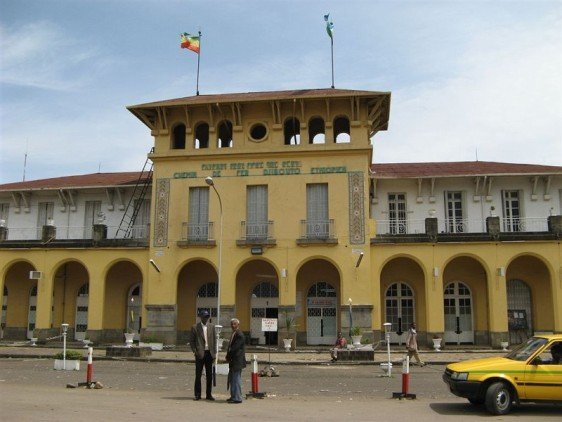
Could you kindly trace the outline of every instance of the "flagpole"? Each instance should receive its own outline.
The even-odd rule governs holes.
[[[198,31],[199,39],[199,50],[198,54],[197,71],[197,79],[196,94],[198,97],[199,93],[199,74],[200,64],[201,46],[201,31]]]
[[[331,41],[331,56],[332,74],[332,83],[331,88],[335,88],[334,83],[334,63],[333,46],[333,36],[330,37]]]

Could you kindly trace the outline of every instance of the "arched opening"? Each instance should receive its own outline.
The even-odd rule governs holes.
[[[486,271],[480,262],[473,257],[465,256],[459,256],[452,259],[446,266],[443,273],[444,304],[448,304],[452,307],[443,310],[445,319],[445,342],[454,343],[472,343],[480,345],[488,345],[490,341],[488,315],[489,317],[488,300],[488,282]],[[453,283],[457,283],[457,290],[447,290],[448,287],[456,285]],[[472,323],[468,324],[471,319]]]
[[[523,341],[537,331],[544,332],[555,332],[554,321],[555,295],[552,289],[551,275],[544,262],[535,256],[524,255],[518,257],[511,262],[506,270],[508,311],[508,329],[511,321],[512,328],[509,329],[513,345]]]
[[[385,264],[381,271],[380,280],[381,310],[384,310],[383,321],[391,323],[391,342],[397,344],[404,344],[406,340],[410,322],[416,322],[419,343],[426,343],[425,338],[427,331],[425,308],[425,283],[424,272],[418,263],[411,258],[403,257],[396,257]]]
[[[195,135],[194,140],[194,148],[197,149],[209,148],[209,125],[204,122],[198,124],[195,128],[194,135]]]
[[[29,338],[28,333],[30,292],[34,286],[36,286],[37,281],[29,278],[30,272],[36,270],[30,263],[21,261],[13,264],[6,271],[3,285],[2,318],[4,325],[4,339],[22,340]]]
[[[304,263],[298,271],[296,279],[297,290],[295,314],[297,327],[297,343],[304,343],[312,345],[331,345],[335,342],[337,330],[341,328],[339,301],[341,284],[340,275],[337,267],[327,259],[317,258]]]
[[[350,123],[347,117],[336,117],[333,122],[334,134],[334,143],[350,143]]]
[[[391,343],[396,343],[401,344],[405,341],[405,337],[407,333],[411,323],[415,322],[415,297],[412,289],[406,282],[398,282],[390,285],[385,292],[385,312],[386,318],[385,322],[391,323],[391,334],[390,339]]]
[[[300,121],[295,117],[293,116],[286,119],[284,125],[284,145],[300,145]]]
[[[80,288],[77,293],[76,301],[75,322],[75,340],[81,341],[85,339],[87,330],[88,318],[89,285],[89,283],[84,283]]]
[[[105,282],[105,292],[103,310],[104,341],[118,343],[122,343],[124,338],[122,332],[133,331],[137,340],[142,323],[142,274],[139,269],[134,263],[127,261],[121,261],[112,265],[108,271]]]
[[[309,138],[309,144],[325,144],[325,123],[323,119],[319,117],[316,117],[309,120],[309,126],[308,130]]]
[[[68,339],[73,338],[77,340],[81,340],[85,338],[85,330],[80,332],[76,332],[77,320],[78,317],[85,318],[85,321],[81,321],[80,326],[87,324],[87,320],[88,296],[80,297],[78,292],[89,280],[87,271],[82,263],[75,261],[68,261],[59,266],[55,272],[53,287],[53,291],[52,322],[54,327],[59,327],[63,323],[69,323]],[[78,312],[79,306],[82,311]]]
[[[217,148],[229,148],[233,146],[232,124],[229,120],[224,120],[219,123],[218,127],[218,131]]]
[[[474,338],[472,308],[472,295],[470,290],[467,285],[459,281],[455,281],[446,285],[444,291],[444,308],[445,324],[444,339],[445,343],[456,344],[470,344],[474,342]]]
[[[186,126],[183,124],[179,124],[174,127],[172,135],[173,136],[172,143],[172,149],[185,149],[186,143]]]

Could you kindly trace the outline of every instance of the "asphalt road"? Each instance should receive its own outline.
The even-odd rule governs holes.
[[[401,374],[398,370],[393,378],[381,377],[379,367],[372,365],[347,366],[341,365],[279,365],[280,376],[276,378],[259,378],[260,391],[269,393],[269,397],[263,400],[251,399],[239,405],[227,404],[226,377],[220,375],[214,392],[217,402],[192,401],[194,365],[185,363],[113,361],[99,361],[94,364],[94,379],[103,383],[104,389],[96,390],[66,388],[67,383],[78,383],[86,380],[86,363],[81,361],[81,371],[53,371],[51,359],[0,359],[0,421],[17,421],[118,420],[122,421],[157,420],[195,420],[201,418],[211,421],[224,419],[239,420],[250,418],[257,420],[319,420],[326,421],[346,419],[357,421],[387,420],[400,421],[428,421],[486,417],[492,420],[534,421],[538,418],[558,420],[562,417],[562,406],[542,405],[526,405],[515,409],[511,415],[500,417],[489,417],[483,408],[470,405],[467,401],[451,395],[441,379],[444,366],[412,367],[409,391],[418,395],[416,400],[391,400],[392,392],[401,390]],[[251,390],[250,373],[248,368],[244,373],[243,391]]]

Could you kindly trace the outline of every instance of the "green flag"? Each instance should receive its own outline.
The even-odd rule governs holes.
[[[330,38],[333,38],[333,31],[334,25],[330,18],[329,19],[329,14],[325,14],[327,15],[324,15],[324,19],[326,22],[326,30]]]

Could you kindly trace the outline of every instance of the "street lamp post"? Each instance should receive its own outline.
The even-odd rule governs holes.
[[[214,182],[212,177],[209,176],[205,178],[206,184],[212,187],[218,197],[220,214],[220,236],[218,250],[218,271],[217,294],[217,324],[215,324],[215,331],[216,339],[215,344],[216,348],[215,363],[215,374],[218,366],[219,342],[220,334],[222,330],[222,325],[220,325],[220,303],[221,281],[222,255],[223,227],[223,210],[221,197],[215,186]],[[215,383],[216,385],[216,378],[214,378]]]
[[[392,365],[390,355],[390,332],[392,324],[388,322],[383,323],[385,334],[385,338],[387,349],[387,362],[386,364],[387,370],[386,372],[388,377],[391,377],[392,369]],[[381,364],[381,366],[383,365],[385,364]]]

